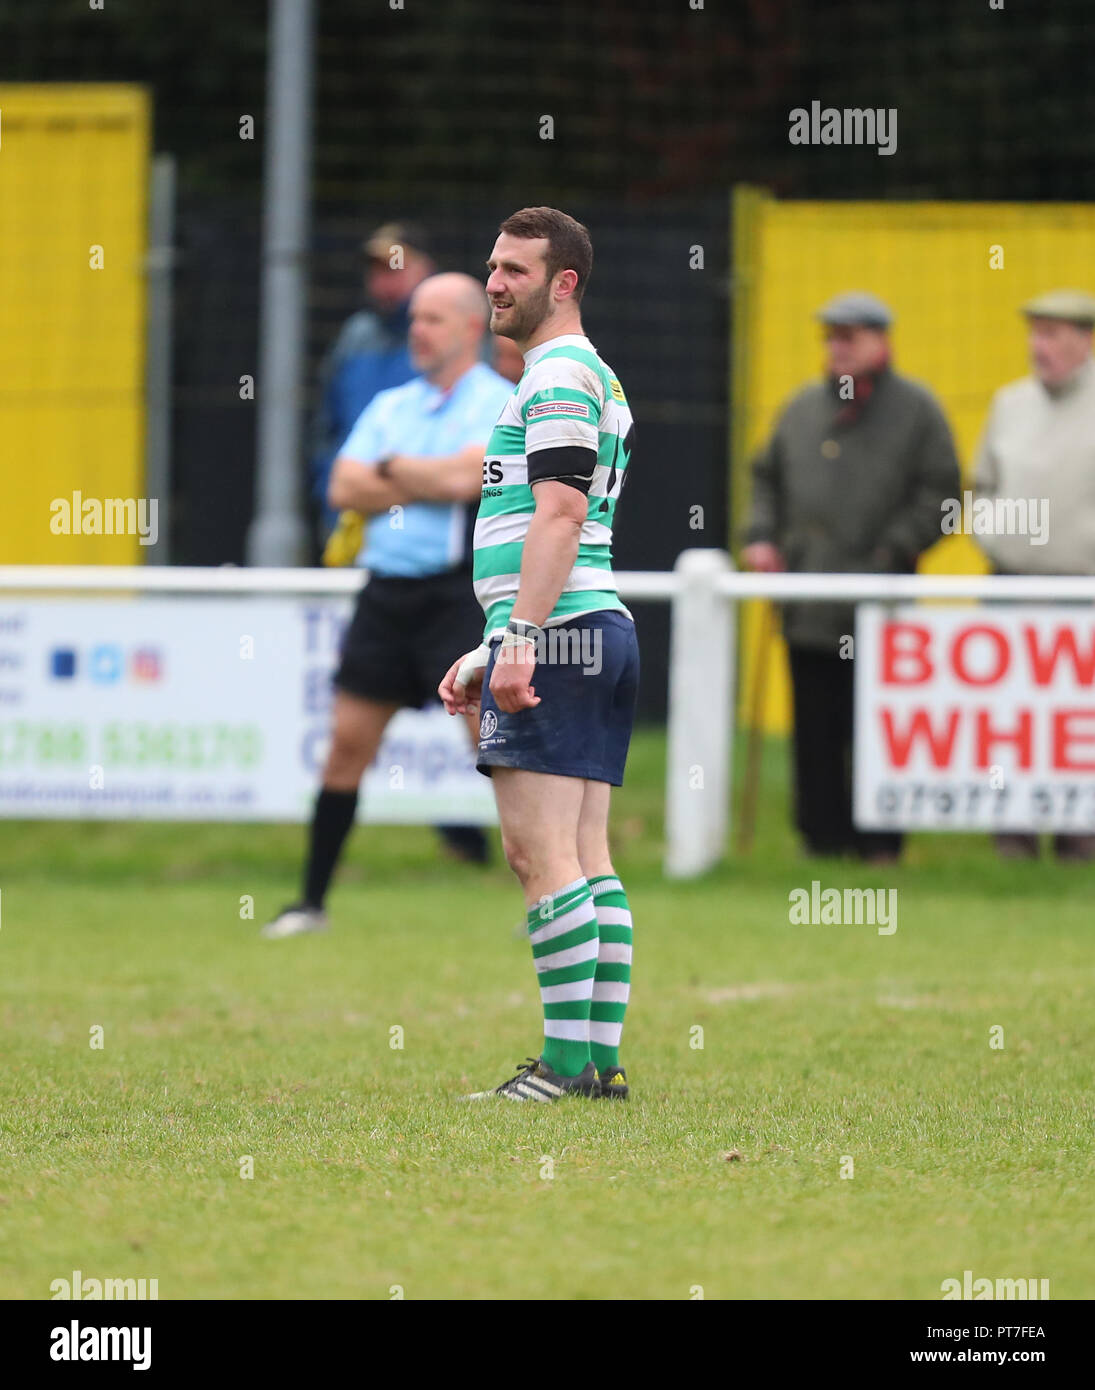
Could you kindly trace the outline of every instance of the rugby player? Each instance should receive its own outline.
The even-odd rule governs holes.
[[[622,782],[633,721],[640,661],[632,617],[618,597],[611,567],[612,522],[632,452],[634,428],[623,388],[583,332],[579,305],[593,264],[587,228],[557,209],[527,208],[503,221],[487,266],[491,332],[514,339],[524,356],[525,372],[488,439],[474,543],[474,589],[486,616],[483,644],[452,664],[438,691],[450,715],[480,711],[477,767],[493,778],[505,856],[523,886],[544,1017],[544,1049],[501,1086],[473,1096],[549,1103],[569,1094],[627,1099],[629,1085],[618,1051],[630,987],[632,924],[627,898],[610,860],[607,832],[611,788]]]

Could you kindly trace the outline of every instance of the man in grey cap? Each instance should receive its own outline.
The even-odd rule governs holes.
[[[854,292],[838,295],[819,311],[826,347],[826,380],[802,388],[783,409],[770,439],[753,463],[753,503],[742,556],[746,566],[759,571],[897,573],[914,572],[919,555],[941,536],[942,502],[958,495],[959,469],[951,432],[940,407],[927,388],[899,375],[891,369],[889,331],[893,319],[889,308],[871,293]],[[857,854],[873,863],[893,862],[901,851],[901,835],[856,831],[852,819],[853,660],[854,604],[822,602],[783,605],[783,628],[789,650],[794,712],[794,781],[796,822],[809,852],[820,854]]]
[[[997,573],[1020,574],[1095,575],[1095,363],[1092,358],[1095,296],[1080,290],[1054,290],[1038,296],[1021,307],[1027,321],[1031,374],[996,391],[978,450],[974,482],[975,504],[985,499],[993,503],[992,515],[1008,518],[1014,529],[976,536]],[[1095,859],[1095,835],[1055,835],[1054,850],[1061,860]],[[1038,837],[1033,834],[997,835],[998,852],[1008,858],[1032,858],[1038,855]],[[1027,524],[1020,530],[1013,522],[1025,516]]]

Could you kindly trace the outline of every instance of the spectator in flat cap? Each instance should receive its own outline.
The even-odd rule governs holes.
[[[959,468],[951,431],[938,403],[925,387],[897,374],[892,368],[889,329],[894,317],[883,301],[863,291],[839,295],[820,309],[827,360],[826,380],[804,387],[783,409],[771,437],[754,462],[752,511],[744,541],[743,563],[758,571],[912,573],[922,552],[941,537],[942,501],[958,496]],[[873,863],[892,862],[901,853],[901,834],[857,832],[852,819],[853,660],[854,604],[821,602],[784,604],[781,618],[789,652],[794,714],[794,786],[796,822],[809,852],[822,855],[856,854]]]
[[[1095,297],[1079,290],[1056,290],[1038,296],[1021,307],[1026,319],[1032,374],[1001,388],[995,395],[978,450],[974,483],[975,502],[986,498],[993,503],[992,515],[1040,517],[1042,524],[1018,534],[979,534],[976,538],[998,574],[1095,575],[1095,365],[1092,355]],[[1053,843],[1058,859],[1087,861],[1095,857],[1095,835],[1055,835]],[[1005,858],[1034,858],[1040,850],[1037,835],[1008,834],[995,837],[998,850]],[[1025,507],[997,508],[997,500],[1025,501]]]
[[[879,330],[888,329],[893,323],[893,314],[884,302],[869,292],[854,291],[836,296],[818,310],[817,317],[822,324],[833,326],[857,326]]]
[[[324,536],[333,528],[337,515],[327,504],[328,481],[335,457],[362,412],[379,391],[403,385],[416,375],[408,347],[409,303],[415,288],[435,269],[424,230],[409,222],[389,222],[375,229],[362,241],[365,292],[371,307],[355,313],[346,321],[320,368],[318,406],[312,423],[310,456],[311,492],[318,506]]]

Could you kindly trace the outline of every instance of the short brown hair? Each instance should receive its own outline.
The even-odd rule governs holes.
[[[498,229],[500,234],[507,234],[524,239],[546,238],[549,243],[545,256],[546,274],[549,281],[560,272],[567,269],[575,271],[577,280],[573,298],[580,302],[592,269],[593,253],[590,235],[586,227],[565,213],[551,207],[533,207],[520,210],[503,221]]]

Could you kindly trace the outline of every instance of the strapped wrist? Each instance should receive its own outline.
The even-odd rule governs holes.
[[[537,654],[539,641],[543,630],[535,624],[524,620],[510,618],[501,641],[500,660],[512,660],[519,653],[519,659],[524,660],[531,656],[535,659]]]
[[[512,617],[507,621],[506,633],[516,638],[535,642],[543,630],[540,626],[529,621]]]

